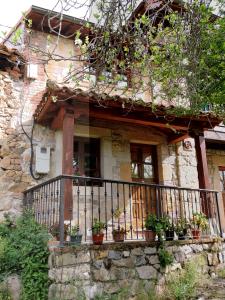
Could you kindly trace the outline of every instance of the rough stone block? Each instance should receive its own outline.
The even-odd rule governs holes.
[[[144,249],[144,253],[147,254],[155,254],[157,252],[156,247],[148,247]]]
[[[151,266],[139,266],[141,267],[137,267],[136,270],[140,279],[153,279],[157,278],[157,274],[158,274],[157,270]]]
[[[194,253],[198,253],[203,251],[203,246],[200,244],[193,244],[192,247],[192,249]]]
[[[147,261],[145,257],[146,256],[135,256],[133,260],[134,260],[135,264],[135,266],[137,266],[146,265]]]
[[[114,260],[118,260],[122,258],[122,252],[118,251],[110,250],[108,253],[108,258]]]
[[[143,249],[139,247],[140,248],[135,248],[131,250],[131,255],[139,256],[144,255],[144,253]]]
[[[153,265],[158,264],[159,264],[159,260],[158,255],[150,255],[152,256],[147,256],[149,263]]]
[[[125,258],[118,260],[112,260],[112,263],[114,266],[123,267],[131,268],[134,267],[134,263],[132,259],[130,258],[132,257],[127,257],[129,258]]]
[[[90,265],[88,264],[84,264],[75,266],[71,267],[67,267],[55,268],[49,270],[49,278],[54,281],[58,283],[62,282],[60,283],[70,282],[74,280],[88,280],[90,277]]]

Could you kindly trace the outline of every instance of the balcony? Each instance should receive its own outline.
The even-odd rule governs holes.
[[[61,245],[70,243],[69,236],[64,236],[64,231],[65,223],[70,232],[71,226],[78,226],[82,235],[82,243],[92,243],[92,227],[95,219],[104,223],[104,242],[113,242],[113,237],[112,233],[114,229],[125,228],[125,241],[144,241],[145,219],[148,214],[154,214],[159,217],[168,216],[172,225],[176,227],[180,220],[185,220],[186,223],[190,223],[194,213],[204,212],[207,217],[208,223],[208,229],[202,233],[202,237],[216,236],[221,235],[220,217],[218,207],[218,193],[212,190],[192,189],[170,186],[120,181],[86,177],[61,175],[29,189],[24,192],[24,208],[32,209],[34,213],[36,221],[46,226],[49,230],[55,225],[59,230],[58,234]],[[67,202],[66,198],[67,188],[72,185],[72,196]]]

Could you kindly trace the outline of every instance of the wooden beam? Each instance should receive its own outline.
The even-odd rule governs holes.
[[[73,163],[74,133],[74,113],[71,111],[65,111],[63,122],[62,130],[63,136],[63,153],[62,170],[63,174],[68,175],[73,175]],[[64,219],[69,221],[72,217],[73,209],[73,195],[72,191],[73,187],[72,183],[72,179],[65,179],[64,190]]]
[[[109,111],[105,111],[105,113],[101,112],[94,111],[90,109],[89,114],[89,116],[98,119],[102,119],[108,121],[118,121],[128,123],[141,125],[148,126],[153,126],[163,128],[167,128],[173,130],[173,129],[180,130],[186,130],[189,128],[186,126],[175,125],[171,124],[165,123],[160,122],[143,120],[139,119],[132,118],[125,116],[120,116],[109,113]]]
[[[168,143],[171,144],[175,144],[179,142],[185,140],[183,139],[189,138],[189,136],[186,132],[186,134],[178,135],[174,135],[169,137],[168,139]]]
[[[61,107],[58,112],[56,116],[54,118],[52,122],[50,127],[52,127],[50,128],[54,130],[61,129],[62,129],[63,125],[63,122],[65,114],[65,108],[63,107]]]
[[[195,135],[194,136],[196,153],[197,163],[199,186],[200,189],[210,189],[209,173],[208,168],[206,152],[206,146],[205,139],[203,134],[197,134]],[[201,197],[202,199],[202,204],[201,202],[202,207],[202,211],[208,216],[212,215],[211,214],[211,199],[210,195],[207,195],[207,193],[202,193]]]

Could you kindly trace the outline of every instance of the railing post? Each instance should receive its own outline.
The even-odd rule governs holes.
[[[220,233],[220,237],[222,237],[222,233],[221,220],[219,208],[218,197],[218,192],[215,192],[216,202],[217,211],[218,219]]]
[[[65,183],[65,179],[62,177],[60,180],[60,198],[59,215],[59,220],[60,236],[60,246],[62,247],[64,244],[64,191]]]

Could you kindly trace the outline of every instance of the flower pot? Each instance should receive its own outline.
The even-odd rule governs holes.
[[[144,232],[146,241],[148,242],[151,241],[155,241],[156,236],[156,232],[155,232],[151,230],[145,230]]]
[[[78,234],[73,236],[72,237],[71,235],[70,240],[72,244],[77,245],[81,244],[82,236],[82,234]]]
[[[94,246],[95,245],[102,245],[103,243],[104,233],[100,233],[96,234],[92,234],[92,238]]]
[[[166,241],[170,241],[174,239],[174,230],[167,230],[166,229],[165,234]]]
[[[59,233],[55,235],[56,240],[59,241],[60,241],[60,234]],[[64,241],[66,241],[67,237],[67,233],[64,233]]]
[[[185,240],[186,238],[185,239],[185,234],[183,233],[179,233],[178,236],[178,240]]]
[[[198,229],[192,229],[192,233],[193,239],[198,239],[196,240],[200,239],[201,233],[202,232]]]
[[[113,238],[115,242],[124,242],[125,234],[126,233],[122,232],[116,231],[118,232],[113,232]]]

